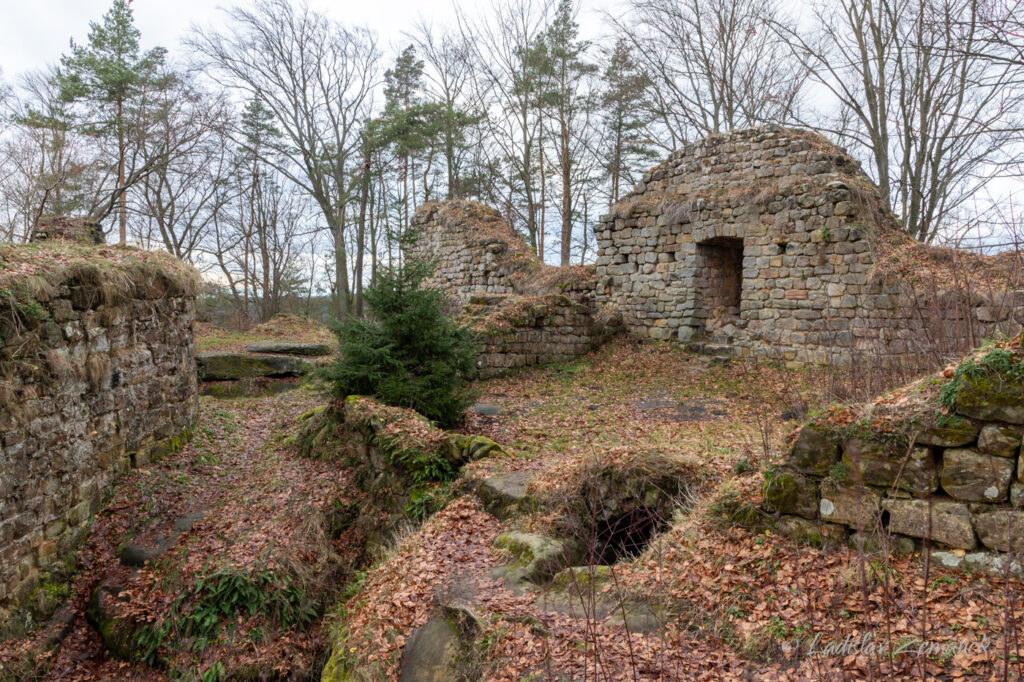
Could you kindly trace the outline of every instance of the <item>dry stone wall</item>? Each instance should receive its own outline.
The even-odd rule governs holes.
[[[875,187],[851,157],[816,134],[768,127],[711,136],[674,152],[667,161],[643,175],[643,181],[595,226],[598,247],[596,300],[617,306],[629,331],[642,336],[723,347],[743,355],[767,355],[798,362],[832,362],[855,353],[901,357],[917,355],[936,337],[952,337],[951,346],[965,349],[996,330],[1011,331],[1014,312],[1024,312],[1024,291],[984,297],[980,286],[973,292],[935,292],[942,285],[928,277],[930,261],[957,257],[949,250],[917,249],[896,229],[893,216],[883,210]],[[885,270],[891,262],[916,259],[910,278]]]
[[[461,313],[481,333],[480,376],[491,377],[522,367],[572,359],[584,354],[603,341],[614,327],[614,320],[597,309],[593,301],[595,279],[592,267],[557,268],[543,265],[524,240],[494,209],[475,202],[449,201],[423,205],[411,221],[419,239],[405,252],[410,257],[435,261],[435,270],[427,284],[446,290]]]
[[[785,465],[767,471],[763,502],[767,511],[780,515],[780,527],[807,537],[817,534],[837,538],[853,532],[855,541],[889,534],[891,547],[909,548],[926,539],[936,548],[935,558],[943,564],[981,570],[1007,568],[1005,552],[1016,562],[1024,548],[1024,461],[1021,450],[1024,433],[1024,356],[1018,342],[981,351],[939,375],[927,377],[860,409],[837,408],[803,427],[794,437]],[[1024,574],[1019,563],[1012,564],[1013,572]]]
[[[180,444],[192,427],[197,409],[197,381],[193,339],[196,274],[169,257],[128,250],[105,250],[110,259],[93,249],[80,247],[64,252],[58,245],[32,246],[21,252],[9,245],[0,245],[0,260],[23,275],[7,277],[0,271],[0,430],[0,627],[12,609],[30,603],[43,577],[60,565],[87,532],[88,524],[113,482],[130,467],[142,466]]]

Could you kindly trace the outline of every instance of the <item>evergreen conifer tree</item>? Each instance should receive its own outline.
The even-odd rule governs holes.
[[[459,423],[473,398],[463,381],[476,367],[477,345],[469,329],[459,324],[447,313],[448,301],[443,291],[422,286],[432,267],[429,263],[407,262],[382,272],[363,294],[371,315],[366,319],[351,318],[336,327],[341,347],[341,358],[320,373],[334,395],[339,398],[354,394],[371,395],[388,405],[410,408],[445,427]]]

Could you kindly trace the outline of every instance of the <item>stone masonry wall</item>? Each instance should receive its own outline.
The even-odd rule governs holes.
[[[596,300],[617,306],[629,331],[642,336],[724,346],[742,355],[766,355],[799,362],[831,362],[854,353],[903,357],[919,354],[932,336],[951,337],[954,347],[967,348],[995,330],[1011,331],[1014,311],[1024,311],[1024,291],[986,298],[980,286],[972,292],[938,292],[927,274],[929,259],[949,258],[948,250],[928,250],[909,278],[884,272],[890,261],[912,261],[918,253],[895,226],[894,217],[883,210],[875,187],[852,158],[817,135],[773,126],[711,136],[674,152],[667,161],[644,175],[641,183],[595,226],[598,247]],[[728,268],[730,253],[740,254],[742,268]]]
[[[585,354],[600,344],[608,333],[608,328],[597,321],[592,307],[573,301],[563,294],[552,294],[547,296],[524,298],[495,307],[488,303],[492,297],[477,297],[466,306],[466,312],[478,320],[476,326],[480,331],[481,348],[479,362],[481,379],[497,376],[517,368],[570,360]]]
[[[1024,356],[1017,342],[980,351],[939,375],[930,376],[859,409],[837,408],[803,427],[794,437],[785,465],[767,471],[763,507],[778,516],[779,530],[806,538],[826,536],[837,540],[852,531],[853,543],[877,547],[882,534],[890,535],[890,547],[906,551],[928,539],[934,549],[932,558],[946,566],[959,566],[975,571],[1009,570],[1024,576],[1019,560],[1024,548],[1024,460],[1021,449],[1024,426]],[[1006,553],[1012,553],[1010,567],[1005,564]]]
[[[567,360],[583,355],[601,342],[613,326],[593,304],[594,280],[592,267],[555,268],[542,264],[524,240],[494,209],[478,203],[465,201],[448,201],[423,205],[415,214],[412,223],[419,239],[406,251],[407,257],[434,260],[436,269],[427,283],[445,290],[461,313],[481,333],[480,376],[491,377],[521,367]]]
[[[193,338],[195,274],[168,256],[122,249],[103,249],[101,253],[78,246],[66,253],[57,245],[26,247],[24,253],[9,245],[0,245],[0,260],[21,273],[10,278],[0,272],[0,420],[0,628],[12,608],[27,605],[45,575],[57,568],[84,536],[105,492],[128,467],[142,466],[181,443],[193,425],[198,403]]]

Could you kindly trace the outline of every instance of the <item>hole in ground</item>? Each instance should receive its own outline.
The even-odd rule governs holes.
[[[616,515],[606,519],[598,519],[594,525],[589,544],[591,563],[605,565],[613,564],[620,560],[628,560],[636,557],[646,548],[654,534],[663,530],[667,524],[657,511],[645,506],[639,506],[623,514]]]

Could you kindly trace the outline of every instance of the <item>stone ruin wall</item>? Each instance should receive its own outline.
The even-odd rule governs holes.
[[[543,265],[523,239],[496,210],[479,203],[466,201],[428,203],[417,210],[411,223],[419,239],[405,251],[409,257],[435,261],[435,271],[426,284],[446,290],[458,310],[480,333],[481,349],[479,363],[481,377],[497,376],[515,368],[568,360],[583,355],[600,343],[607,333],[607,326],[593,307],[593,273],[589,268],[559,268]]]
[[[784,464],[766,471],[763,508],[777,517],[776,527],[786,534],[817,542],[827,538],[878,551],[885,536],[892,551],[920,549],[924,540],[932,545],[931,559],[942,565],[978,572],[1010,572],[1024,578],[1020,553],[1024,552],[1024,456],[1021,449],[1024,432],[1024,356],[1019,345],[978,352],[956,370],[925,378],[860,409],[838,408],[804,426],[794,437]]]
[[[91,518],[118,477],[131,467],[141,467],[182,443],[193,425],[198,405],[193,337],[195,274],[170,258],[145,253],[146,266],[134,267],[96,261],[74,263],[65,270],[46,273],[31,285],[17,281],[0,286],[6,297],[0,316],[0,628],[12,609],[30,602],[41,580],[61,566],[85,535]],[[10,312],[20,305],[28,312]]]
[[[907,357],[917,355],[936,336],[950,339],[956,348],[970,347],[997,330],[1011,333],[1013,310],[1024,311],[1024,290],[999,297],[951,295],[936,305],[920,304],[921,293],[931,286],[925,277],[916,288],[906,280],[878,273],[879,249],[899,235],[891,215],[881,210],[876,188],[851,157],[816,134],[771,127],[710,136],[673,153],[667,161],[643,175],[643,180],[597,224],[597,301],[614,305],[622,314],[625,327],[636,335],[726,349],[742,355],[769,356],[802,363],[835,362],[855,354]]]

